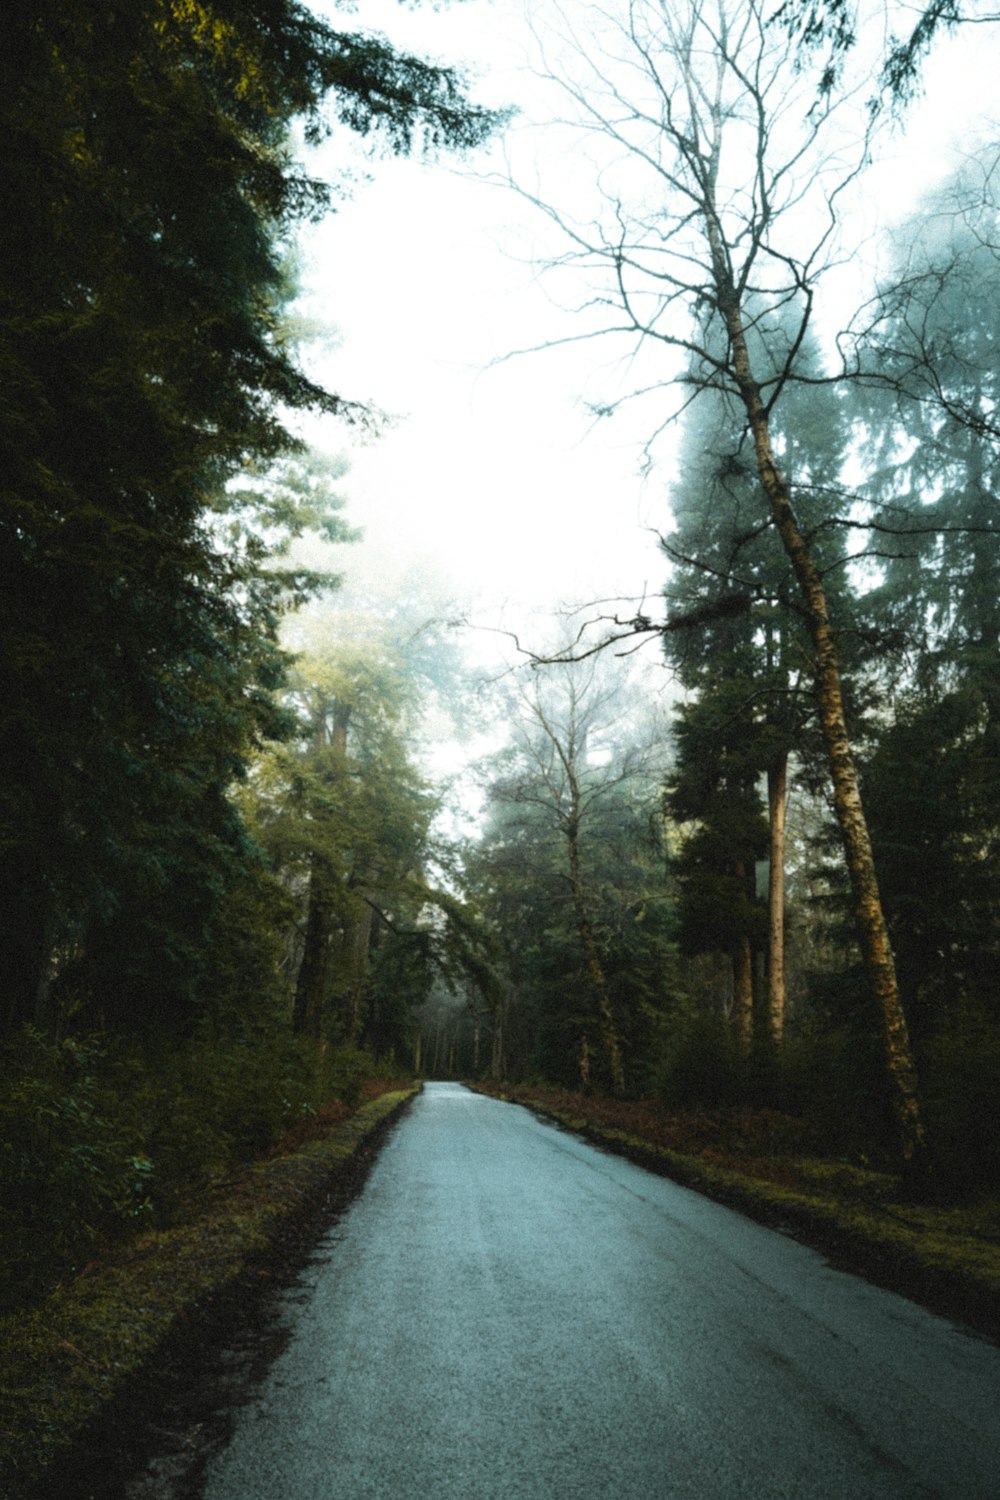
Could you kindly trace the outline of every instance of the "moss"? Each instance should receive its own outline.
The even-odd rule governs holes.
[[[378,1096],[323,1139],[312,1141],[295,1155],[259,1162],[242,1177],[219,1185],[189,1206],[186,1221],[174,1229],[151,1232],[106,1262],[89,1267],[33,1311],[0,1320],[0,1494],[7,1500],[30,1494],[32,1485],[51,1463],[149,1362],[179,1322],[192,1317],[242,1275],[292,1212],[347,1168],[366,1139],[413,1095],[413,1089]]]

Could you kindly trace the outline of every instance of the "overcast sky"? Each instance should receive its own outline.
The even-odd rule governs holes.
[[[325,450],[347,452],[352,466],[344,482],[348,515],[367,535],[350,568],[389,575],[416,564],[437,576],[483,626],[502,624],[543,637],[545,627],[526,618],[532,609],[547,613],[561,602],[658,592],[665,573],[654,532],[669,525],[670,444],[661,446],[661,468],[640,478],[640,446],[650,414],[595,426],[584,405],[615,387],[611,348],[594,343],[505,359],[514,350],[556,338],[571,327],[529,262],[544,240],[543,225],[516,196],[476,179],[501,161],[500,146],[468,163],[381,160],[336,214],[309,232],[303,243],[304,311],[337,332],[337,346],[313,348],[308,366],[334,389],[394,413],[395,423],[377,443],[359,446],[334,422],[307,431]],[[480,80],[473,93],[486,103],[520,105],[519,141],[546,106],[522,67],[529,44],[522,0],[471,0],[438,10],[362,0],[348,24],[385,31],[399,47],[467,66]],[[983,31],[937,47],[926,99],[909,117],[906,135],[887,150],[889,160],[867,187],[867,204],[890,224],[934,173],[948,168],[941,141],[957,142],[991,105],[996,81]],[[336,145],[310,165],[329,170],[339,161]]]

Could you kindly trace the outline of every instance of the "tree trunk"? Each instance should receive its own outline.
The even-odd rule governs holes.
[[[586,1093],[590,1086],[590,1045],[585,1032],[580,1038],[579,1061],[580,1089],[582,1093]]]
[[[739,1055],[743,1058],[749,1058],[753,1043],[753,954],[749,936],[745,933],[737,942],[732,957],[733,995],[731,1017]],[[745,888],[747,878],[747,869],[743,861],[737,861],[735,867],[736,876]]]
[[[347,922],[341,949],[344,967],[347,971],[347,987],[341,1002],[345,1036],[352,1042],[356,1042],[361,1030],[362,1018],[361,1013],[367,975],[374,917],[373,908],[365,901],[359,909]]]
[[[615,1020],[603,967],[588,912],[580,871],[580,859],[575,840],[570,841],[570,877],[573,888],[573,906],[576,911],[576,925],[588,977],[596,1000],[601,1038],[615,1094],[625,1094],[625,1073]]]
[[[777,1046],[782,1042],[786,1002],[785,961],[785,834],[787,803],[787,755],[783,754],[768,769],[768,803],[770,838],[769,859],[767,990],[768,994],[768,1030],[771,1041]]]
[[[317,1040],[321,1039],[327,987],[334,912],[326,875],[315,855],[311,863],[304,949],[297,979],[293,1008],[293,1030]]]
[[[739,1055],[743,1058],[749,1057],[753,1041],[753,959],[749,937],[743,936],[733,954],[733,994],[732,1019]]]
[[[52,900],[41,877],[12,863],[0,888],[0,910],[4,915],[3,951],[0,967],[0,1029],[12,1035],[22,1025],[33,1024],[49,1036],[53,1034],[54,1018],[49,1015],[47,983],[51,960],[53,922],[52,917]]]
[[[901,1155],[906,1163],[923,1152],[924,1138],[917,1075],[898,989],[894,960],[879,893],[870,839],[844,714],[839,661],[822,579],[794,514],[788,485],[773,456],[768,412],[751,368],[738,292],[732,282],[720,226],[712,210],[705,214],[718,302],[728,330],[733,371],[748,419],[761,483],[777,530],[796,577],[804,605],[814,652],[816,691],[820,722],[832,779],[834,803],[851,883],[860,946],[881,1029],[884,1055]]]
[[[494,1026],[491,1050],[490,1076],[492,1081],[499,1082],[504,1076],[504,1040],[505,1024],[508,1005],[508,997],[505,991],[497,1004],[494,1014]]]
[[[587,907],[580,863],[577,830],[574,822],[570,821],[567,831],[571,886],[577,926],[587,974],[598,1006],[600,1033],[609,1068],[613,1091],[617,1094],[624,1093],[624,1073],[619,1040],[602,965]]]

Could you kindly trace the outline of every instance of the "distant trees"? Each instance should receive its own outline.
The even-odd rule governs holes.
[[[320,657],[301,657],[286,694],[298,725],[294,742],[276,749],[262,766],[253,807],[260,838],[288,882],[299,914],[289,952],[289,971],[293,981],[291,1011],[295,1029],[317,1040],[333,1036],[357,1043],[364,1019],[362,1004],[375,928],[375,908],[392,909],[423,855],[431,807],[429,790],[423,785],[404,740],[401,665],[388,654],[388,642],[346,638],[336,652],[330,648]]]
[[[462,689],[461,668],[447,628],[420,599],[375,601],[365,609],[349,594],[299,625],[310,647],[298,656],[281,699],[294,718],[293,734],[257,760],[243,797],[249,821],[284,889],[291,919],[286,930],[285,1001],[295,1032],[315,1043],[370,1047],[377,1057],[410,1058],[416,1038],[416,1012],[434,988],[471,990],[490,1001],[496,983],[491,964],[491,940],[462,892],[456,852],[433,825],[441,797],[421,765],[422,720],[432,705],[441,716]]]
[[[565,1082],[623,1093],[649,1078],[657,1056],[656,1031],[673,992],[673,917],[667,894],[657,783],[663,751],[628,722],[627,693],[618,675],[587,663],[544,670],[511,699],[513,743],[491,770],[489,820],[481,846],[471,854],[470,887],[499,933],[513,997],[508,1016],[508,1061],[516,1067],[535,1066]]]

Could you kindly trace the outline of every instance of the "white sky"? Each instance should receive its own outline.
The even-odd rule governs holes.
[[[668,525],[669,449],[664,467],[644,481],[639,476],[640,428],[636,419],[593,425],[581,402],[600,396],[611,380],[611,349],[592,342],[490,365],[514,349],[537,344],[571,327],[540,285],[529,260],[541,224],[515,195],[487,186],[450,160],[431,168],[415,160],[374,162],[371,181],[304,239],[305,312],[338,332],[338,347],[309,353],[309,370],[341,393],[398,414],[393,428],[376,443],[358,447],[334,421],[306,431],[319,447],[348,454],[347,518],[365,529],[366,539],[347,559],[348,572],[391,576],[415,564],[433,574],[485,625],[509,624],[537,643],[547,635],[542,617],[562,602],[659,592],[665,569],[652,532]],[[927,99],[909,116],[906,137],[892,145],[890,161],[867,183],[864,202],[886,222],[904,212],[914,193],[948,168],[942,138],[958,140],[993,106],[997,33],[972,27],[955,41],[938,44],[927,77]],[[523,103],[527,120],[540,107],[518,63],[528,45],[522,0],[470,0],[441,9],[405,9],[387,0],[361,0],[355,18],[338,11],[336,23],[383,30],[398,47],[465,65],[481,79],[473,94],[488,104]]]

